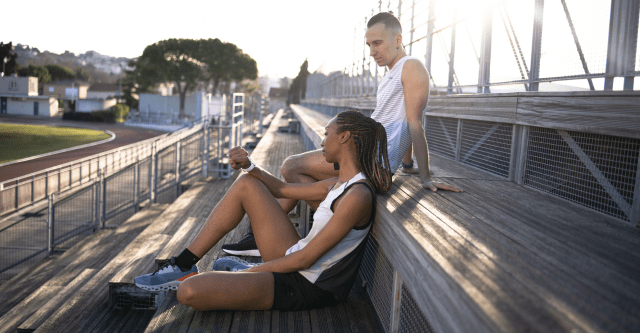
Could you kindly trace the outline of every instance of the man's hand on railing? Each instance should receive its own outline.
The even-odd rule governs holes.
[[[463,190],[454,186],[439,182],[434,181],[430,179],[427,180],[422,183],[422,188],[427,189],[436,192],[438,189],[451,191],[456,192],[463,192]]]
[[[229,162],[232,168],[236,170],[243,168],[245,169],[250,167],[251,163],[249,159],[248,152],[239,146],[232,148],[229,152]]]

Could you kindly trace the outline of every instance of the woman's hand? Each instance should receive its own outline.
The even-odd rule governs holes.
[[[236,170],[243,168],[249,168],[251,164],[248,153],[246,150],[239,146],[232,148],[229,152],[229,162],[232,168]]]

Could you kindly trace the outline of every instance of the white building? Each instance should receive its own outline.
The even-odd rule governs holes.
[[[38,77],[19,77],[15,74],[7,77],[0,77],[0,114],[18,115],[43,116],[53,117],[58,115],[58,103],[55,97],[43,96],[38,95]]]

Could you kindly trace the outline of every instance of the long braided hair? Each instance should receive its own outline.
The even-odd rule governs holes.
[[[370,118],[355,110],[348,110],[338,114],[335,122],[339,125],[338,134],[349,130],[356,146],[358,164],[367,179],[371,182],[375,189],[376,193],[386,192],[390,190],[392,182],[387,150],[387,137],[385,128],[378,122]]]

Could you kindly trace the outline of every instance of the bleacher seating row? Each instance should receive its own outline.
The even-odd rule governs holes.
[[[635,332],[640,331],[640,252],[640,229],[615,218],[512,182],[507,179],[432,154],[429,162],[435,179],[464,188],[463,194],[441,191],[434,193],[424,190],[418,177],[399,173],[395,175],[391,192],[378,196],[378,216],[373,231],[375,260],[365,260],[361,273],[363,280],[374,288],[367,289],[385,331],[411,331],[411,327],[422,327],[412,331],[461,332]],[[298,105],[291,105],[293,111],[301,122],[307,149],[317,148],[329,116]]]
[[[272,311],[216,311],[198,312],[177,302],[174,292],[150,294],[133,287],[133,277],[154,270],[189,243],[233,180],[203,179],[186,191],[170,206],[153,205],[139,212],[117,229],[102,230],[60,256],[50,258],[35,269],[20,275],[0,287],[0,332],[109,332],[229,331],[238,332],[488,332],[634,332],[640,329],[640,230],[608,216],[519,185],[497,176],[433,155],[430,162],[436,179],[463,187],[464,193],[425,191],[416,176],[396,173],[391,191],[378,197],[378,215],[357,281],[347,302],[334,307],[309,311],[286,312]],[[280,110],[251,156],[255,162],[280,177],[280,165],[286,156],[318,147],[329,117],[301,106],[291,105],[293,114]],[[211,270],[215,259],[222,254],[219,247],[223,243],[237,241],[250,229],[246,218],[235,231],[229,234],[198,263],[200,271]],[[302,204],[292,221],[303,235],[308,229],[309,210]],[[290,126],[293,115],[299,122],[301,135],[278,131],[279,127]]]

